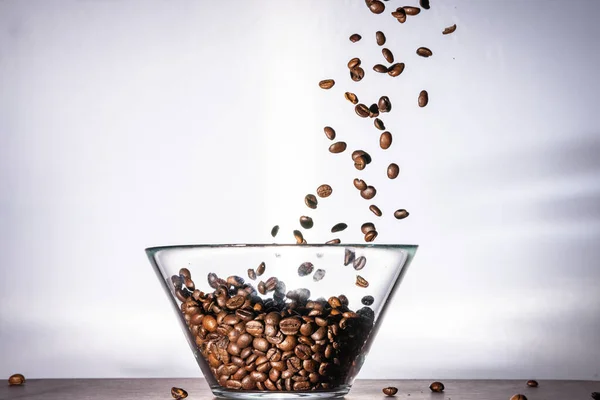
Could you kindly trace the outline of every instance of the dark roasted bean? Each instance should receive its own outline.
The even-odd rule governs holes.
[[[295,335],[298,331],[302,324],[301,320],[297,318],[293,317],[291,318],[286,318],[280,321],[279,326],[280,330],[286,335]]]
[[[373,118],[379,116],[379,110],[378,105],[374,103],[369,108],[369,113],[370,111],[369,117]]]
[[[343,223],[337,223],[331,228],[331,232],[334,233],[342,231],[346,229],[347,228],[347,224]]]
[[[255,389],[256,385],[256,383],[254,379],[249,375],[248,375],[244,377],[241,382],[242,386],[242,389],[247,390],[251,390]]]
[[[378,232],[376,231],[372,231],[365,234],[364,239],[366,242],[370,242],[374,241],[377,236],[378,236]]]
[[[379,111],[383,113],[388,112],[390,112],[392,107],[390,99],[386,96],[381,96],[377,104]]]
[[[292,335],[288,335],[290,336],[285,336],[285,337],[282,342],[277,345],[278,348],[283,351],[292,351],[295,347],[297,344],[297,340],[296,336]]]
[[[323,89],[330,89],[335,85],[335,81],[332,79],[327,79],[319,82],[319,87]]]
[[[418,103],[419,107],[425,107],[428,103],[428,93],[426,90],[422,90],[419,95],[418,99]]]
[[[404,71],[405,65],[404,63],[396,63],[389,67],[387,74],[393,77],[399,76]]]
[[[246,332],[255,337],[257,337],[261,336],[264,331],[264,325],[262,321],[258,321],[254,320],[255,321],[251,321],[247,322],[245,326]]]
[[[328,184],[323,184],[318,187],[316,191],[318,196],[322,198],[324,198],[328,197],[332,194],[332,190],[331,186],[327,185]]]
[[[443,35],[447,35],[452,33],[456,30],[457,26],[456,24],[453,25],[448,27],[444,29],[442,33]]]
[[[378,129],[381,130],[385,130],[385,126],[382,120],[378,118],[375,118],[374,122],[374,126]]]
[[[404,8],[406,15],[414,16],[419,14],[420,12],[421,11],[419,7],[407,6],[402,7]]]
[[[384,3],[379,0],[374,0],[369,2],[368,6],[371,11],[375,14],[380,14],[384,12],[385,11],[385,7]]]
[[[376,216],[380,216],[382,215],[382,211],[379,208],[379,207],[373,204],[369,206],[369,210],[373,212]]]
[[[308,207],[312,209],[316,209],[318,204],[318,201],[316,197],[312,194],[309,194],[305,196],[305,203]]]
[[[350,76],[352,80],[356,82],[360,81],[364,78],[365,72],[363,68],[361,67],[357,67],[355,68],[350,70]]]
[[[384,45],[386,41],[386,38],[384,33],[380,31],[377,31],[376,34],[376,43],[380,46]]]
[[[537,381],[535,380],[528,380],[527,382],[527,386],[532,387],[538,387],[539,385]]]
[[[303,244],[305,240],[304,239],[302,232],[301,232],[298,230],[294,230],[293,233],[295,239],[297,244]]]
[[[330,145],[329,150],[332,153],[336,154],[341,153],[346,150],[347,145],[345,142],[341,141],[339,142],[337,142]]]
[[[527,400],[527,397],[525,395],[521,394],[515,394],[509,399],[512,400]]]
[[[364,104],[360,103],[355,106],[355,110],[356,114],[363,118],[365,118],[369,117],[370,113],[369,107]]]
[[[305,229],[310,229],[312,228],[314,223],[313,222],[312,218],[307,216],[301,216],[299,220],[301,226]]]
[[[369,200],[376,196],[376,189],[372,186],[367,186],[367,188],[361,191],[360,194],[362,198]]]
[[[399,167],[397,164],[393,163],[392,163],[388,166],[387,171],[387,175],[389,179],[394,179],[398,177],[399,173]]]
[[[388,67],[385,66],[381,64],[376,64],[373,66],[373,70],[376,72],[381,73],[386,73],[389,71]]]
[[[409,212],[404,209],[399,209],[394,212],[394,217],[397,219],[403,219],[409,216]]]
[[[433,53],[432,52],[429,48],[423,47],[419,47],[416,52],[417,54],[418,55],[422,57],[427,57],[425,58],[432,56]]]
[[[393,54],[389,49],[385,48],[382,49],[382,54],[386,61],[391,64],[392,63],[394,62],[394,58]]]
[[[342,241],[338,238],[335,238],[330,240],[324,243],[328,245],[335,244],[340,244],[341,242]]]
[[[354,185],[356,189],[361,190],[363,190],[367,188],[367,184],[363,180],[356,178],[355,178],[353,182]]]
[[[187,398],[188,394],[184,389],[176,387],[172,387],[171,390],[171,394],[174,399],[179,400]],[[10,378],[9,380],[9,384],[12,385],[14,384],[12,383],[10,383]]]
[[[254,269],[251,268],[247,270],[248,275],[249,279],[254,280],[256,279],[257,275]]]
[[[272,228],[271,233],[272,237],[276,237],[277,234],[279,230],[279,226],[277,225],[276,225]]]
[[[336,136],[336,133],[334,129],[328,126],[327,125],[324,129],[324,132],[327,138],[331,140],[334,140]]]
[[[395,387],[387,387],[383,389],[382,388],[382,392],[387,396],[394,396],[398,391],[399,390]]]
[[[369,286],[369,285],[368,281],[359,275],[357,275],[356,280],[356,285],[362,288],[365,288]]]
[[[350,92],[345,92],[344,97],[345,95],[345,99],[349,101],[353,104],[357,104],[358,102],[358,98],[354,93]]]
[[[431,391],[436,392],[440,392],[444,391],[445,388],[442,382],[436,381],[432,383],[431,383],[429,387]]]
[[[373,304],[374,303],[374,299],[373,296],[367,295],[368,296],[364,296],[361,300],[362,304],[369,306]]]
[[[386,149],[387,149],[391,146],[392,142],[392,136],[390,132],[386,131],[382,133],[380,137],[380,147],[385,150]]]
[[[430,9],[430,5],[429,0],[420,0],[420,4],[422,8],[427,10]]]
[[[353,263],[353,266],[355,270],[360,270],[364,268],[366,264],[366,257],[362,256],[356,258]]]
[[[354,43],[361,40],[361,35],[354,33],[356,34],[352,34],[349,38],[350,41]]]
[[[348,63],[347,65],[349,69],[353,69],[360,66],[361,65],[361,61],[360,58],[352,58]]]
[[[312,273],[314,267],[312,263],[308,262],[305,262],[301,264],[298,269],[298,275],[301,276],[305,276],[310,274],[311,273]]]
[[[392,16],[398,20],[398,22],[402,23],[406,22],[406,16],[407,16],[406,12],[403,7],[400,7],[395,10],[397,11],[391,12]]]

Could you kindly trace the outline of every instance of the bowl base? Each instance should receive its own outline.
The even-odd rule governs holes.
[[[214,395],[220,398],[235,399],[241,400],[242,399],[298,399],[305,398],[323,399],[340,398],[348,394],[350,387],[349,385],[342,385],[344,386],[339,386],[332,390],[324,391],[289,392],[271,391],[251,391],[229,390],[220,386],[210,387]]]

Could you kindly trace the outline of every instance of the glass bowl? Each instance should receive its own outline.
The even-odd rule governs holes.
[[[333,398],[347,394],[366,357],[389,303],[417,249],[416,245],[255,245],[190,245],[147,248],[146,253],[177,314],[186,338],[211,389],[216,396],[240,399],[263,398],[298,398],[302,397]]]

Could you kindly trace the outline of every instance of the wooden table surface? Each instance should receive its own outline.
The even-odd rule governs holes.
[[[396,386],[399,390],[395,399],[422,400],[509,400],[511,396],[518,393],[526,395],[528,400],[590,400],[592,391],[600,392],[600,381],[539,381],[539,388],[528,388],[524,380],[443,380],[446,388],[445,393],[433,393],[427,388],[432,381],[418,380],[357,380],[349,394],[344,398],[349,400],[386,399],[380,390],[387,386]],[[171,400],[170,390],[173,385],[188,390],[190,400],[215,399],[204,380],[200,379],[33,379],[18,387],[5,385],[0,385],[0,400],[24,400],[126,400]]]

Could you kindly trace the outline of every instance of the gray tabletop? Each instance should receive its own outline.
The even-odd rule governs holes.
[[[431,381],[421,380],[358,380],[345,398],[351,400],[382,399],[386,398],[381,391],[385,386],[396,386],[399,390],[395,397],[399,399],[419,400],[423,399],[446,400],[509,400],[511,396],[518,393],[526,395],[528,400],[591,400],[591,393],[595,391],[600,392],[600,381],[539,381],[539,388],[528,388],[525,380],[444,380],[445,389],[444,393],[432,393],[428,388]],[[63,400],[67,399],[88,400],[119,400],[123,399],[148,400],[171,400],[170,390],[173,385],[188,390],[190,400],[199,399],[214,399],[204,379],[33,379],[18,387],[5,385],[0,385],[0,399],[5,400],[19,399],[46,400]]]

